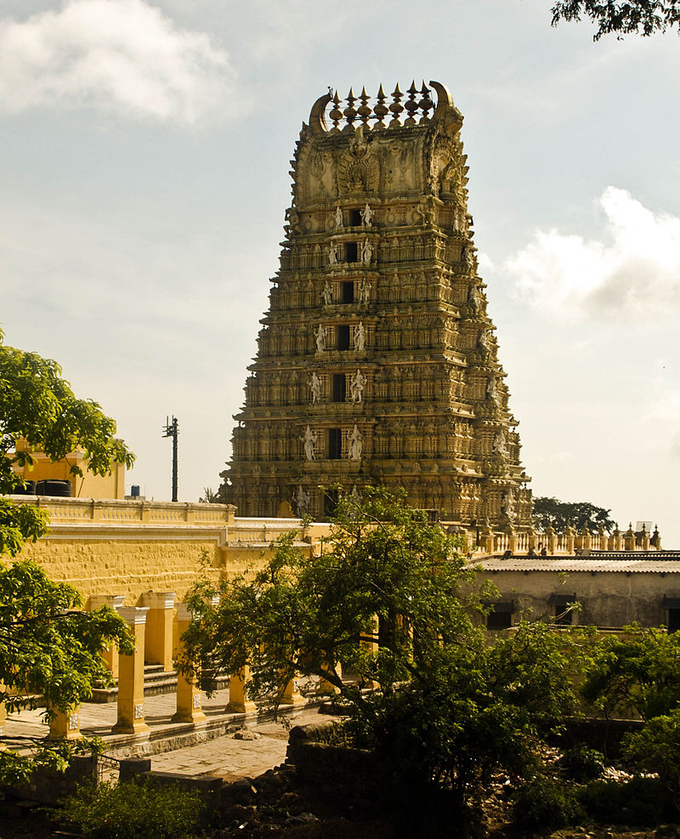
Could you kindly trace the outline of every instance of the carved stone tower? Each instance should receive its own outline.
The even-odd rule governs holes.
[[[431,88],[411,86],[405,96],[397,86],[389,99],[381,87],[375,100],[349,93],[346,103],[328,93],[314,104],[308,125],[303,125],[293,164],[293,203],[287,214],[286,238],[259,339],[259,349],[246,384],[246,401],[233,434],[233,456],[222,491],[243,517],[303,514],[323,519],[334,507],[338,486],[350,493],[369,483],[404,487],[413,506],[441,511],[444,518],[468,526],[472,524],[523,528],[530,523],[531,498],[519,457],[520,445],[487,306],[483,281],[478,277],[472,218],[467,211],[467,165],[460,137],[462,118],[444,84],[430,82]]]

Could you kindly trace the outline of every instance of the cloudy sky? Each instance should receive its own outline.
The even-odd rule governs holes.
[[[284,215],[290,197],[288,165],[299,130],[314,100],[332,86],[341,92],[434,78],[447,84],[465,117],[463,136],[470,167],[470,198],[482,268],[523,444],[523,461],[536,493],[606,506],[623,527],[642,519],[658,523],[667,547],[680,548],[677,476],[680,466],[680,365],[677,322],[680,316],[680,39],[675,35],[593,41],[589,23],[550,27],[550,0],[433,0],[419,10],[403,0],[253,0],[246,4],[217,0],[3,0],[0,16],[0,317],[8,343],[58,360],[77,393],[98,400],[139,458],[128,480],[159,501],[170,497],[170,441],[160,437],[167,413],[180,418],[180,499],[196,501],[206,485],[215,488],[229,455],[232,417],[241,406],[245,376],[278,258]]]

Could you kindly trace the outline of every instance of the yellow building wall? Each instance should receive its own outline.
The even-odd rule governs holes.
[[[73,497],[107,499],[123,499],[125,495],[125,484],[126,468],[124,464],[115,464],[110,474],[105,476],[95,475],[87,470],[87,461],[81,452],[74,452],[59,461],[53,462],[41,452],[31,452],[33,465],[15,469],[25,481],[62,480],[71,481]],[[76,465],[84,472],[82,477],[75,476],[70,473],[71,465]]]

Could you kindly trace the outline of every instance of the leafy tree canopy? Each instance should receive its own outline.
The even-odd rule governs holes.
[[[9,711],[33,705],[43,696],[50,708],[66,712],[91,696],[94,680],[111,681],[101,656],[102,648],[114,643],[124,652],[132,652],[133,641],[124,621],[108,606],[92,612],[82,611],[82,596],[69,585],[51,581],[40,566],[28,560],[16,560],[26,541],[35,541],[48,532],[48,514],[30,504],[16,504],[0,497],[0,556],[14,561],[0,566],[0,700]],[[115,439],[115,422],[103,414],[97,403],[76,399],[55,362],[5,346],[0,331],[0,493],[10,493],[23,481],[12,471],[12,465],[30,463],[30,453],[15,450],[18,439],[25,438],[32,449],[40,449],[56,460],[81,447],[89,459],[88,469],[98,474],[106,474],[114,463],[132,464],[133,456],[120,440]],[[0,751],[0,784],[26,779],[38,765],[61,769],[76,746],[37,743],[32,756],[27,757],[10,750]],[[81,474],[76,465],[71,472]]]
[[[543,531],[550,525],[557,531],[562,531],[567,525],[580,531],[585,527],[592,533],[597,533],[601,525],[609,533],[617,526],[610,516],[610,510],[605,509],[586,502],[564,502],[552,497],[536,497],[534,501],[533,518],[535,526]]]
[[[569,634],[558,635],[542,624],[526,625],[492,645],[482,627],[480,598],[493,596],[457,552],[458,541],[425,516],[382,488],[367,488],[361,502],[351,497],[340,500],[330,533],[317,557],[292,536],[275,544],[273,555],[259,570],[222,581],[218,590],[206,582],[199,583],[189,601],[195,617],[184,636],[187,651],[179,667],[198,676],[204,689],[212,689],[218,672],[238,673],[249,665],[254,698],[281,700],[284,686],[297,675],[322,677],[350,704],[356,737],[378,756],[395,789],[434,791],[450,799],[455,810],[490,780],[493,769],[503,765],[518,772],[533,757],[536,739],[576,706],[569,673],[575,672],[574,659],[563,653]],[[354,677],[351,682],[341,679],[340,666]],[[360,692],[363,685],[376,688],[368,694]]]
[[[32,463],[30,452],[16,450],[17,443],[24,438],[32,450],[41,450],[55,461],[80,448],[88,458],[88,470],[100,475],[109,474],[114,463],[123,463],[131,467],[135,457],[120,439],[115,438],[116,426],[114,420],[106,416],[96,402],[76,398],[68,382],[62,378],[60,366],[53,360],[45,359],[35,353],[26,352],[4,345],[4,335],[0,332],[0,455],[0,493],[9,493],[24,482],[12,469],[13,464],[20,466]],[[74,463],[70,472],[75,475],[82,475],[82,470]]]
[[[649,36],[657,32],[664,32],[680,24],[680,0],[601,0],[560,0],[552,6],[552,22],[554,26],[563,21],[579,21],[584,17],[594,22],[598,27],[593,40],[598,40],[604,35],[613,33],[620,37],[626,34],[638,34],[644,36]]]

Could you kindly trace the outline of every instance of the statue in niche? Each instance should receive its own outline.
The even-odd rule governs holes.
[[[361,372],[358,368],[356,374],[351,378],[350,391],[351,399],[353,403],[358,404],[362,402],[364,388],[367,381],[366,377]]]
[[[365,328],[362,322],[359,322],[355,329],[354,340],[354,349],[359,352],[363,352],[365,350],[366,332]]]
[[[356,461],[361,459],[363,446],[363,436],[355,423],[352,431],[347,431],[347,438],[349,442],[349,459]]]
[[[361,242],[361,260],[363,264],[370,264],[372,257],[373,251],[373,247],[371,243],[367,237]]]
[[[482,301],[481,293],[479,287],[476,285],[471,288],[468,299],[473,311],[475,312],[479,311]]]
[[[364,305],[370,304],[371,295],[371,291],[372,285],[368,279],[364,277],[361,281],[359,288],[359,302]]]
[[[325,283],[321,293],[321,298],[323,306],[328,306],[332,304],[332,286],[328,279]]]
[[[492,376],[487,382],[486,389],[486,395],[487,399],[495,404],[498,404],[499,396],[496,382],[496,378]]]
[[[334,217],[335,225],[335,229],[339,229],[343,227],[343,216],[342,209],[338,206],[335,211],[335,219]]]
[[[327,328],[322,324],[320,324],[315,332],[316,350],[320,353],[324,351],[325,347],[325,343],[327,336]]]
[[[304,433],[300,439],[303,441],[304,447],[304,451],[306,460],[311,461],[315,460],[315,448],[318,438],[317,432],[311,430],[310,426],[308,425]]]
[[[507,455],[506,441],[505,434],[503,430],[498,430],[494,438],[493,445],[493,452],[498,455],[502,456],[502,457]]]
[[[302,485],[298,485],[297,492],[293,492],[293,500],[295,504],[298,516],[303,519],[309,512],[310,496],[305,490]]]
[[[367,202],[364,208],[360,211],[362,226],[367,227],[371,226],[372,221],[374,214],[370,206]]]
[[[328,258],[329,265],[338,265],[338,247],[337,243],[333,242],[329,245]]]
[[[484,328],[480,335],[479,342],[483,349],[487,351],[491,351],[491,330]]]
[[[501,513],[509,519],[513,519],[515,514],[515,501],[513,488],[511,486],[503,495],[501,503]]]
[[[310,377],[309,384],[312,396],[312,404],[319,404],[321,397],[321,388],[322,384],[321,379],[317,373],[313,372]]]

